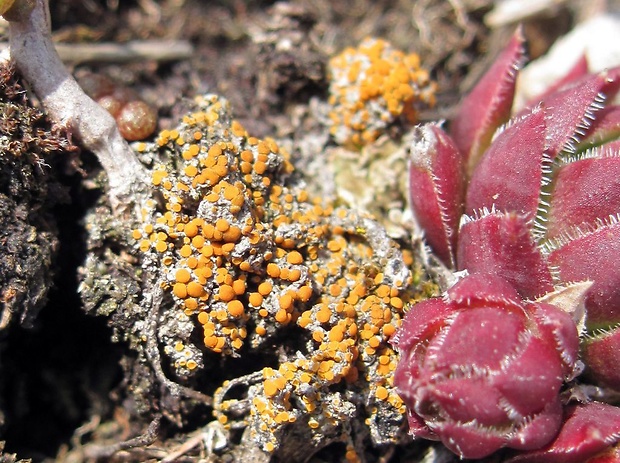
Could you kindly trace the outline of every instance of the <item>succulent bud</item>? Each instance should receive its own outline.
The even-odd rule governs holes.
[[[518,449],[536,449],[548,443],[556,434],[561,424],[562,408],[558,393],[564,380],[572,378],[577,358],[578,334],[571,317],[550,304],[524,301],[506,280],[491,275],[475,274],[464,278],[451,288],[442,299],[436,298],[419,303],[409,314],[392,342],[402,357],[395,374],[395,384],[409,408],[409,421],[412,434],[439,440],[463,458],[482,458],[505,446]]]

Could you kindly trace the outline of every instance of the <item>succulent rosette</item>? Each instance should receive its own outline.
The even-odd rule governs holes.
[[[447,290],[446,297],[427,300],[417,305],[393,340],[402,357],[394,379],[400,386],[402,398],[409,404],[409,426],[415,435],[430,438],[440,437],[446,446],[457,453],[472,458],[484,457],[504,445],[519,449],[539,448],[554,437],[561,425],[562,409],[558,393],[564,380],[572,378],[578,351],[578,337],[576,327],[569,315],[546,303],[524,301],[510,283],[497,276],[474,273]]]
[[[597,390],[598,398],[612,402],[620,388],[620,195],[620,107],[609,103],[620,88],[620,67],[589,75],[585,59],[580,59],[567,76],[529,106],[515,113],[512,107],[517,73],[524,61],[524,41],[520,30],[464,102],[447,130],[436,124],[419,125],[413,132],[409,148],[411,205],[429,246],[444,265],[464,276],[441,297],[413,305],[393,341],[401,357],[394,381],[407,404],[412,435],[439,440],[463,458],[482,458],[505,446],[532,456],[530,461],[569,461],[551,457],[572,444],[576,450],[570,461],[584,461],[596,454],[613,455],[612,445],[620,434],[620,408],[604,403],[588,407],[590,435],[570,431],[573,391]],[[582,393],[582,402],[591,400],[587,393]],[[597,448],[593,454],[578,449]],[[574,379],[585,364],[585,373]]]

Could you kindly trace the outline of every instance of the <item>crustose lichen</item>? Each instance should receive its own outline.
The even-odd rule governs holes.
[[[345,208],[335,208],[309,196],[297,177],[287,154],[271,139],[260,140],[249,135],[239,123],[231,119],[227,101],[213,95],[197,98],[195,110],[186,116],[176,129],[163,131],[153,144],[139,143],[137,150],[158,160],[152,172],[152,182],[162,202],[152,201],[143,211],[143,225],[132,231],[136,246],[143,255],[143,269],[152,277],[159,275],[160,284],[173,301],[158,334],[176,377],[188,378],[210,368],[205,351],[237,357],[249,351],[268,353],[274,339],[302,338],[281,347],[278,365],[262,366],[255,373],[223,385],[216,395],[215,415],[224,426],[246,425],[265,451],[275,451],[281,444],[286,426],[298,427],[318,442],[325,438],[347,439],[346,423],[360,414],[367,417],[368,430],[376,445],[394,441],[400,432],[404,408],[391,383],[397,357],[386,342],[400,324],[411,276],[400,250],[374,221]],[[243,399],[227,397],[229,387],[242,381],[247,389]],[[193,342],[196,330],[202,342]],[[355,451],[347,453],[353,460]]]

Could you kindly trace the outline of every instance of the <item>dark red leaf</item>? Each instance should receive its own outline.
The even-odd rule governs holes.
[[[551,196],[547,224],[547,238],[553,238],[577,226],[584,224],[594,224],[597,220],[604,219],[620,212],[620,156],[600,156],[597,148],[592,156],[563,164],[557,171],[555,179],[555,188]]]
[[[463,211],[463,202],[465,183],[461,155],[448,135],[436,125],[430,124],[414,129],[414,140],[410,148],[409,164],[410,174],[410,194],[412,207],[417,220],[424,231],[426,240],[438,257],[449,267],[455,268],[454,255],[456,244],[459,219]]]
[[[568,406],[565,411],[563,424],[560,432],[553,442],[544,449],[527,452],[515,456],[508,460],[509,463],[581,463],[601,452],[606,450],[620,438],[620,408],[606,404],[592,402],[584,405]]]
[[[494,275],[499,275],[513,285],[523,297],[532,299],[553,290],[552,277],[545,261],[531,235],[529,223],[525,217],[514,213],[491,213],[479,218],[467,221],[461,226],[457,257],[458,268],[462,270],[466,269],[470,274],[479,273]]]
[[[503,124],[509,119],[514,96],[516,75],[524,60],[525,52],[523,35],[520,27],[514,34],[508,45],[471,92],[462,102],[460,111],[453,120],[450,127],[450,132],[460,150],[465,156],[467,173],[471,173],[482,155],[486,151],[497,128]]]
[[[498,211],[525,213],[531,218],[536,215],[544,173],[548,168],[551,161],[545,153],[546,134],[545,109],[538,107],[508,125],[495,139],[472,174],[466,197],[466,213],[470,214],[478,209],[495,207]]]
[[[588,367],[589,374],[601,384],[615,389],[620,390],[620,328],[615,328],[610,330],[601,332],[591,337],[587,338],[583,344],[583,350],[584,360]]]
[[[610,218],[607,222],[594,227],[571,231],[572,235],[567,235],[549,244],[550,252],[548,256],[549,264],[557,268],[561,282],[571,282],[589,280],[593,281],[593,285],[588,292],[585,303],[587,314],[586,322],[589,328],[605,327],[620,321],[620,254],[620,224],[616,218]]]

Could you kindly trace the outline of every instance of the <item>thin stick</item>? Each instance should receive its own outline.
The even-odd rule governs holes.
[[[101,459],[106,458],[108,459],[116,453],[125,450],[130,450],[137,447],[145,447],[152,444],[158,437],[162,415],[157,415],[149,425],[144,434],[128,440],[109,445],[88,445],[83,448],[84,454],[87,459]]]
[[[56,44],[56,48],[62,61],[75,63],[94,62],[112,62],[119,63],[152,60],[162,62],[189,59],[194,52],[194,48],[188,41],[156,40],[132,41],[120,44],[114,43],[80,44],[68,44],[60,43]]]
[[[143,61],[154,61],[163,62],[189,59],[194,52],[194,48],[188,41],[180,40],[145,40],[143,41],[132,41],[124,43],[113,43],[109,42],[99,43],[55,43],[56,50],[61,60],[66,63],[78,64],[87,63],[121,63]],[[0,52],[9,47],[7,43],[0,43]]]

